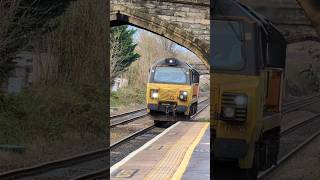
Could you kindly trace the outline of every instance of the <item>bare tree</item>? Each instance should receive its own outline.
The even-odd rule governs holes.
[[[199,62],[200,60],[191,52],[187,50],[183,50],[174,42],[158,35],[143,30],[139,30],[137,41],[138,43],[136,50],[141,56],[137,61],[132,64],[129,69],[124,75],[129,79],[130,86],[141,88],[141,86],[145,86],[148,80],[149,70],[152,65],[157,61],[165,58],[172,57],[180,59],[185,61],[189,63],[192,62]]]
[[[34,49],[34,79],[37,84],[57,83],[62,84],[71,82],[74,83],[88,84],[93,85],[101,83],[103,79],[105,79],[106,73],[107,59],[103,57],[106,51],[105,46],[107,42],[103,42],[106,32],[103,24],[105,12],[103,8],[99,7],[99,0],[78,0],[70,5],[70,6],[66,13],[55,20],[59,25],[59,27],[52,29],[44,36],[33,43]]]
[[[172,57],[173,57],[177,56],[178,52],[177,48],[177,44],[172,41],[162,37],[157,37],[157,38],[160,43],[158,43],[162,46],[159,46],[163,49],[162,50],[167,58]]]

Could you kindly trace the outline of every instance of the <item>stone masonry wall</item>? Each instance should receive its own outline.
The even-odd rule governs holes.
[[[210,4],[209,0],[156,0],[111,0],[111,5],[116,4],[124,5],[138,10],[144,13],[157,16],[162,19],[174,24],[178,24],[184,28],[184,29],[193,33],[195,37],[201,40],[205,40],[209,45],[210,35]]]
[[[299,5],[296,0],[258,0],[260,1],[254,0],[239,0],[244,4],[252,8],[267,18],[276,25],[281,32],[285,35],[288,42],[297,42],[306,40],[311,39],[316,39],[317,35],[309,20],[306,16],[303,10]]]

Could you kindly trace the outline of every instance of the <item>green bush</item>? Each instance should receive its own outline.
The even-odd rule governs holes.
[[[88,86],[80,86],[66,85],[62,87],[58,86],[45,87],[47,88],[40,87],[29,89],[17,94],[3,94],[1,97],[2,105],[0,108],[0,143],[8,144],[23,144],[39,136],[49,141],[61,140],[66,133],[76,133],[82,138],[86,138],[86,135],[105,136],[107,133],[105,114],[105,105],[106,100],[104,92]]]
[[[123,106],[127,106],[131,104],[145,104],[146,98],[146,89],[144,88],[142,89],[134,88],[126,87],[128,88],[123,88],[115,92],[111,92],[110,101],[110,106],[113,107]]]

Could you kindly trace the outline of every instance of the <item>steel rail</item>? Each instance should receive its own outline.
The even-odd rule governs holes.
[[[147,116],[148,114],[146,110],[148,108],[144,108],[144,109],[139,110],[141,111],[129,112],[125,114],[127,115],[120,116],[116,118],[118,118],[130,115],[131,114],[136,114],[136,113],[145,111],[146,112],[142,114],[137,116],[131,117],[127,119],[122,120],[118,122],[112,123],[110,124],[110,128],[112,128],[119,125],[128,123],[135,120],[142,118]],[[109,120],[112,120],[110,121],[114,120],[114,118]]]
[[[280,137],[282,137],[294,131],[299,128],[305,126],[303,125],[308,125],[306,124],[310,123],[320,117],[320,113],[317,114],[313,116],[308,119],[298,123],[288,128],[287,128],[280,132]]]
[[[118,125],[125,124],[130,122],[147,116],[149,114],[145,111],[148,109],[146,108],[142,108],[135,110],[116,115],[110,116],[111,121],[117,118],[119,118],[127,116],[133,114],[140,113],[144,111],[146,112],[144,113],[140,115],[131,117],[118,122],[112,123],[112,121],[110,127],[114,127]],[[316,101],[312,99],[319,97],[320,95],[315,95],[317,96],[307,97],[303,99],[293,101],[295,102],[290,102],[286,104],[284,104],[284,109],[283,113],[288,113],[296,110],[306,105],[309,105],[315,103]],[[293,105],[299,106],[297,107],[289,108],[287,109],[288,106],[292,106]],[[313,100],[312,102],[308,102],[304,104],[301,103],[309,100]],[[208,100],[208,98],[204,100],[202,101]],[[200,104],[202,102],[201,100]]]
[[[119,147],[118,146],[123,144],[136,137],[140,135],[145,134],[145,132],[146,132],[156,127],[153,125],[152,125],[148,127],[140,130],[126,137],[125,137],[118,141],[114,143],[110,146],[110,149],[114,149],[115,147]]]
[[[302,101],[309,100],[313,98],[319,97],[320,95],[316,95],[312,96],[308,96],[301,99],[296,99],[291,101],[284,104],[282,105],[287,106],[294,104],[299,103]]]
[[[283,112],[284,114],[295,111],[299,109],[304,107],[305,106],[313,104],[317,102],[318,102],[319,99],[316,99],[320,97],[320,95],[315,95],[317,96],[308,97],[310,98],[305,98],[305,99],[290,103],[291,104],[285,104],[283,107]],[[291,107],[292,106],[294,107]]]
[[[106,168],[100,169],[96,171],[92,172],[79,176],[78,176],[74,178],[71,179],[74,180],[85,180],[92,179],[96,180],[101,179],[103,178],[104,180],[106,176],[107,177],[109,173],[110,168],[108,167]]]
[[[34,166],[23,168],[21,168],[9,171],[2,173],[0,173],[0,179],[5,179],[3,180],[10,179],[16,179],[29,176],[38,175],[49,172],[50,171],[71,166],[82,163],[88,161],[100,158],[106,156],[110,149],[114,148],[125,142],[126,142],[133,138],[145,133],[146,132],[154,128],[154,125],[152,125],[126,137],[119,141],[113,144],[108,148],[103,148],[98,150],[85,153],[77,155],[67,158],[65,158],[53,161],[45,162]],[[100,170],[86,174],[89,178],[91,175],[103,173],[106,172],[103,170]],[[204,110],[208,105],[208,104],[197,112],[197,114]],[[201,101],[201,104],[202,103],[209,99],[204,99],[206,100]],[[79,176],[78,179],[81,179],[82,176]],[[196,117],[194,115],[192,118]]]
[[[277,161],[277,165],[275,165],[268,169],[260,173],[259,172],[258,178],[259,180],[263,180],[269,178],[276,169],[280,167],[284,164],[284,162],[288,161],[291,157],[302,149],[317,137],[320,135],[320,130],[319,130],[313,134],[308,138],[297,146],[292,150],[280,159]]]
[[[128,115],[142,111],[148,109],[146,108],[142,108],[138,109],[131,111],[119,114],[113,115],[110,116],[111,119],[122,117]]]
[[[74,165],[79,164],[83,162],[92,160],[106,155],[108,151],[108,149],[107,148],[103,148],[98,150],[97,150],[77,155],[68,158],[58,159],[60,160],[51,161],[43,163],[33,166],[25,168],[21,168],[13,170],[3,173],[0,174],[0,179],[6,180],[7,179],[15,179],[29,176],[41,174],[45,172],[49,172],[49,171]]]
[[[275,165],[268,169],[259,173],[258,178],[258,180],[261,180],[268,179],[276,169],[280,167],[295,154],[302,149],[307,145],[313,140],[320,135],[320,130],[318,130],[297,146],[288,153],[282,157],[277,161],[277,165]],[[283,137],[293,132],[299,128],[304,126],[305,125],[314,121],[318,118],[320,117],[320,113],[319,113],[306,120],[296,124],[284,130],[280,133],[280,137]]]
[[[118,114],[112,115],[109,117],[112,119],[125,116],[128,115],[142,111],[148,109],[144,107],[145,108],[142,108],[131,111]],[[210,94],[210,92],[203,92],[201,93],[205,95],[200,95],[200,97],[203,97],[207,95],[208,94]]]
[[[110,149],[112,149],[128,141],[133,138],[145,133],[146,132],[154,128],[155,126],[156,125],[152,125],[148,127],[138,131],[118,141],[114,143],[110,146]],[[192,115],[190,119],[192,120],[201,112],[210,104],[208,103],[205,105],[199,110],[198,110],[196,114]],[[209,99],[204,99],[206,100],[201,101],[199,105],[198,106],[208,100]]]
[[[143,108],[138,110],[137,110],[121,114],[117,115],[114,116],[116,117],[111,119],[112,122],[112,119],[123,117],[127,116],[131,114],[134,114],[139,113],[143,111],[144,111],[146,112],[142,114],[137,116],[130,117],[127,119],[125,119],[115,123],[111,123],[110,128],[111,126],[111,128],[119,125],[126,124],[135,120],[137,120],[144,117],[148,116],[148,113],[146,111],[147,108]],[[200,101],[199,104],[200,104],[205,101],[209,99],[210,98],[206,98],[206,99]]]

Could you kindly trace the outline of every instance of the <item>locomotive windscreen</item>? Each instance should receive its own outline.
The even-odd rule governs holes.
[[[215,69],[234,70],[238,70],[242,69],[245,63],[242,57],[242,35],[241,24],[236,21],[222,21],[215,20],[213,23],[213,33],[211,37],[213,38],[213,47],[212,56],[214,61],[212,62],[214,70]]]
[[[248,7],[234,0],[215,0],[213,9],[212,7],[213,19],[211,22],[211,28],[213,33],[211,33],[211,55],[210,64],[213,65],[212,69],[217,71],[221,70],[236,71],[241,67],[246,66],[237,73],[246,74],[251,74],[255,73],[264,67],[268,67],[285,68],[286,54],[286,42],[283,36],[272,23]],[[236,40],[234,35],[236,34],[237,28],[234,21],[242,21],[244,38],[241,40],[244,46],[242,48],[242,54],[239,51],[239,47],[240,41]],[[227,22],[223,27],[219,20]],[[245,60],[241,60],[235,56],[241,57]],[[231,37],[226,37],[227,33]],[[230,54],[226,54],[228,50]],[[223,57],[223,62],[221,57]]]
[[[187,84],[189,80],[188,70],[184,68],[173,67],[167,66],[169,67],[156,67],[154,71],[153,81],[151,82],[158,83],[162,83],[179,84]]]

